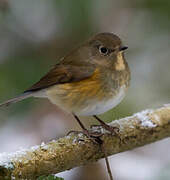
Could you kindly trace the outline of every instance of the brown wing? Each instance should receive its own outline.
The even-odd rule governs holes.
[[[53,85],[58,84],[68,83],[82,80],[89,77],[93,74],[94,70],[94,67],[90,66],[82,66],[66,65],[61,64],[57,65],[52,69],[49,72],[30,88],[24,92],[27,92],[36,91],[47,88]]]

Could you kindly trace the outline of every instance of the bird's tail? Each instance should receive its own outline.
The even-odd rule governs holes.
[[[27,92],[25,93],[24,93],[14,98],[8,100],[0,104],[0,107],[6,106],[10,106],[9,105],[20,101],[29,97],[33,96],[31,92]]]

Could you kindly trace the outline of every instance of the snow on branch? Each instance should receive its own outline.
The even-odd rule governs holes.
[[[71,135],[52,141],[47,144],[42,144],[38,146],[35,146],[29,149],[19,151],[11,154],[5,153],[0,154],[0,180],[9,179],[35,179],[40,176],[43,175],[55,174],[78,166],[84,165],[88,163],[94,162],[104,157],[104,153],[101,149],[101,146],[95,143],[86,137],[82,134],[71,134]],[[119,127],[120,130],[117,135],[112,135],[100,127],[91,129],[93,131],[101,131],[105,134],[100,138],[104,141],[102,145],[105,149],[105,152],[109,155],[111,155],[128,150],[151,143],[170,136],[170,106],[165,106],[155,110],[147,110],[137,113],[132,116],[128,117],[118,120],[113,121],[110,125],[114,126]]]

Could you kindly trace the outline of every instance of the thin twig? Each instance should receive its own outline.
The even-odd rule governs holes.
[[[100,145],[99,143],[101,150],[101,151],[104,155],[105,163],[106,163],[106,167],[109,177],[110,180],[113,180],[113,177],[112,172],[110,166],[110,165],[106,151],[104,145],[103,147],[103,143],[101,139],[99,138],[100,139],[102,143]]]
[[[112,173],[109,162],[108,157],[105,153],[105,160],[107,169],[109,176],[110,180],[113,180],[113,177]]]

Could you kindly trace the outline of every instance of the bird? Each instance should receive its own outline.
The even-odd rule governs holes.
[[[30,97],[47,98],[54,104],[58,106],[67,112],[73,114],[85,134],[92,136],[80,120],[78,116],[92,116],[99,121],[102,126],[108,131],[112,132],[116,129],[108,125],[97,116],[117,106],[123,99],[126,93],[130,83],[130,70],[127,62],[124,56],[124,51],[129,47],[124,46],[120,38],[115,34],[108,32],[103,32],[92,36],[76,48],[71,51],[62,58],[51,68],[47,74],[42,77],[39,81],[26,90],[20,95],[14,98],[8,100],[0,104],[0,107],[12,104]]]

